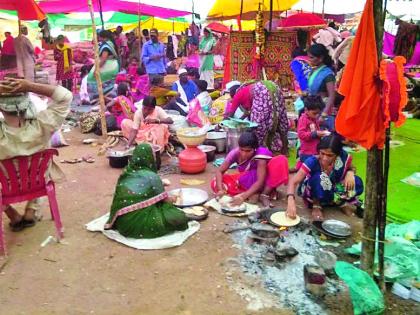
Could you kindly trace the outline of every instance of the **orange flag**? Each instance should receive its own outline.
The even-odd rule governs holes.
[[[353,45],[343,76],[339,89],[339,93],[346,96],[339,110],[336,121],[336,129],[339,134],[359,144],[365,148],[369,149],[376,145],[380,148],[384,147],[385,135],[384,116],[381,107],[379,71],[375,34],[373,4],[373,0],[368,0],[365,6]]]

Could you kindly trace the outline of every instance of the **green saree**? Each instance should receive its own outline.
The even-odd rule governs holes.
[[[186,230],[188,227],[188,221],[184,213],[171,204],[164,201],[168,196],[164,189],[163,184],[160,178],[156,173],[156,168],[152,149],[149,144],[140,144],[136,148],[130,162],[119,179],[116,188],[108,222],[105,226],[105,229],[114,229],[118,230],[120,234],[126,237],[137,238],[154,238],[163,236],[172,232]]]

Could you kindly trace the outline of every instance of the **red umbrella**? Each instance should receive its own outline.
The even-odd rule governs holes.
[[[219,33],[230,33],[230,28],[220,23],[214,22],[212,22],[205,27]]]
[[[43,12],[35,2],[34,0],[0,0],[0,9],[5,10],[17,11],[19,20],[41,20],[45,19],[45,15]]]
[[[298,27],[319,26],[323,26],[327,24],[325,20],[324,20],[320,17],[314,14],[308,13],[299,13],[282,20],[281,25],[281,27]]]

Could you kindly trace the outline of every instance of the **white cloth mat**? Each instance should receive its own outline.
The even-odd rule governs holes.
[[[140,239],[128,238],[121,235],[118,231],[114,230],[104,230],[104,226],[107,221],[109,217],[109,213],[108,213],[90,222],[85,225],[86,229],[92,232],[101,232],[107,237],[111,239],[133,248],[145,250],[162,249],[176,247],[181,245],[191,236],[197,232],[200,228],[200,224],[196,221],[190,221],[188,224],[189,228],[183,231],[179,231],[160,237],[152,239]]]

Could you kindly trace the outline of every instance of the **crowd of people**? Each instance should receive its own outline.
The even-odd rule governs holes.
[[[128,141],[127,149],[135,145],[134,155],[118,182],[106,228],[117,229],[122,235],[137,238],[151,238],[187,228],[185,215],[173,206],[156,171],[151,144],[157,146],[163,151],[168,146],[170,135],[169,126],[175,123],[167,111],[176,111],[189,125],[201,127],[217,121],[234,117],[256,123],[256,130],[244,132],[239,139],[239,146],[229,152],[223,163],[217,170],[211,186],[216,196],[232,195],[234,204],[259,201],[266,207],[270,206],[279,186],[287,186],[287,214],[293,219],[296,215],[296,196],[300,196],[311,211],[313,221],[323,220],[323,207],[334,205],[342,206],[344,211],[349,214],[353,212],[363,191],[363,182],[355,174],[350,155],[343,149],[343,138],[335,132],[335,116],[341,99],[337,93],[337,70],[345,65],[345,58],[333,54],[337,51],[318,42],[328,36],[323,33],[313,39],[318,43],[295,50],[291,67],[295,75],[295,87],[302,95],[296,102],[296,110],[299,114],[296,130],[300,141],[297,164],[289,170],[288,161],[288,132],[292,123],[288,117],[282,89],[277,83],[267,80],[245,82],[231,81],[222,92],[214,89],[214,51],[217,41],[209,28],[202,29],[193,23],[180,38],[171,36],[166,45],[160,42],[158,29],[143,30],[141,40],[132,33],[125,34],[120,26],[113,32],[105,30],[98,31],[99,47],[99,71],[106,100],[108,131],[119,129]],[[11,41],[9,33],[3,46],[2,63],[11,65],[12,61],[7,56],[15,53],[19,75],[25,79],[9,79],[0,83],[0,110],[5,119],[0,122],[1,160],[24,154],[29,155],[46,148],[52,132],[60,127],[69,110],[74,73],[72,49],[64,36],[57,36],[54,46],[54,59],[57,63],[56,79],[62,87],[34,84],[34,49],[27,37],[27,29],[22,28],[21,35]],[[87,65],[81,68],[80,104],[90,104],[99,96],[94,67]],[[13,230],[17,231],[34,224],[36,212],[39,208],[36,199],[28,204],[25,214],[20,216],[10,205],[6,210]],[[165,75],[172,70],[174,60],[180,55],[199,56],[199,65],[194,67],[186,61],[175,67],[179,79],[168,86],[164,81]],[[27,92],[38,93],[52,98],[50,105],[35,117],[30,116],[32,105]],[[233,164],[237,164],[237,174],[226,173]],[[133,191],[135,181],[143,183]],[[52,164],[51,175],[58,169]]]

